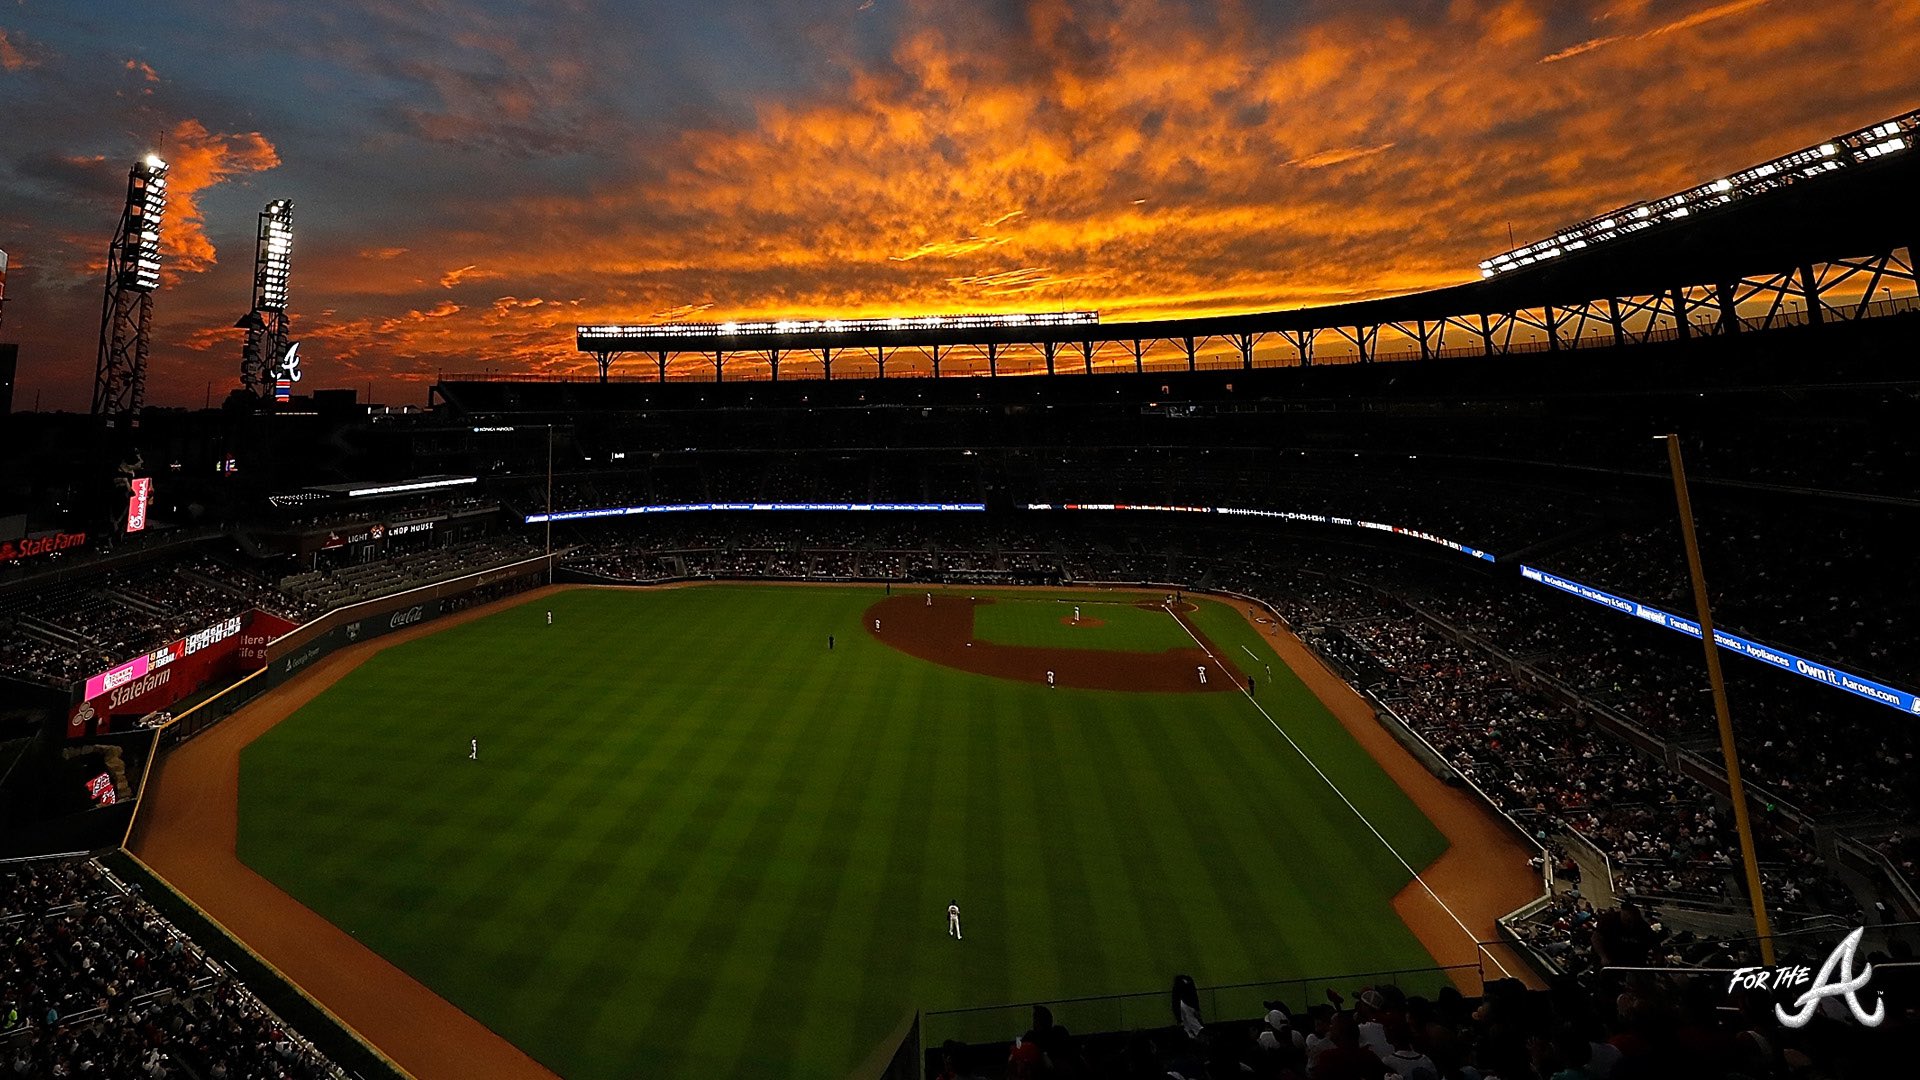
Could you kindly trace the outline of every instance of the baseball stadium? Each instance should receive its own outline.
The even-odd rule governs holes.
[[[740,1077],[870,1080],[1131,1077],[1367,1079],[1904,1076],[1920,1024],[1919,578],[1910,537],[1920,522],[1919,112],[1907,111],[1620,208],[1494,252],[1444,287],[1266,310],[1116,320],[1094,310],[580,323],[564,328],[565,370],[486,364],[431,374],[425,406],[374,407],[351,389],[298,391],[302,349],[288,338],[289,202],[260,214],[259,254],[239,392],[200,411],[141,404],[155,277],[140,238],[166,207],[167,162],[136,162],[110,265],[93,411],[6,416],[0,501],[0,919],[8,929],[0,1061],[14,1076],[356,1079]]]

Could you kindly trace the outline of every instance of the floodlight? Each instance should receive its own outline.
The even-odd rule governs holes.
[[[160,240],[166,205],[166,162],[150,153],[130,169],[124,231],[120,243],[120,281],[123,286],[139,291],[152,291],[160,285]]]
[[[285,311],[288,305],[291,251],[293,244],[292,204],[289,200],[281,199],[269,203],[260,215],[256,260],[256,277],[254,291],[254,309],[264,311]]]

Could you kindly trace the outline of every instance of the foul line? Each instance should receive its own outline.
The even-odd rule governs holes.
[[[1246,688],[1235,680],[1236,686],[1246,698],[1368,829],[1474,944],[1479,952],[1479,939],[1395,847],[1270,714]],[[1208,657],[1227,670],[1225,665],[1178,614],[1162,605],[1164,609]],[[1504,975],[1511,977],[1511,972],[1491,953],[1486,953]]]

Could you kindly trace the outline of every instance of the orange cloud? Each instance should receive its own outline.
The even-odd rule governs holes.
[[[9,36],[9,32],[4,28],[0,28],[0,69],[10,73],[24,70],[37,66],[37,62],[27,55],[16,41]]]
[[[126,70],[140,74],[146,82],[157,83],[161,81],[156,71],[145,62],[134,59],[127,59],[124,65]]]
[[[1388,142],[1368,147],[1348,147],[1326,150],[1300,158],[1292,159],[1281,164],[1311,169],[1325,168],[1381,153],[1391,148],[1396,144]]]
[[[1579,56],[1624,39],[1621,34],[1590,39],[1554,52],[1540,58],[1539,63],[1555,63]]]
[[[445,272],[440,279],[441,288],[451,289],[466,281],[480,281],[500,278],[504,275],[499,271],[483,269],[476,265],[470,264]]]
[[[277,167],[281,163],[274,147],[259,133],[213,134],[197,119],[180,120],[166,140],[163,155],[169,162],[166,218],[162,234],[163,265],[170,277],[205,272],[217,263],[217,252],[205,229],[198,198],[203,191],[230,180]]]
[[[474,205],[455,232],[377,231],[342,217],[339,252],[306,254],[294,286],[297,326],[315,371],[416,380],[484,365],[575,372],[591,366],[572,351],[575,323],[1095,308],[1109,321],[1329,304],[1463,282],[1486,255],[1612,207],[1654,197],[1915,106],[1920,94],[1910,43],[1920,39],[1920,6],[1905,0],[1836,0],[1831,4],[1696,1],[1688,15],[1649,1],[1451,0],[1443,5],[1314,5],[1297,23],[1254,0],[1225,0],[1178,19],[1156,0],[1106,0],[1097,18],[1065,0],[1028,0],[963,20],[937,0],[907,0],[876,55],[842,55],[821,84],[771,91],[643,139],[623,130],[557,129],[594,146],[594,164],[543,190],[525,184]],[[419,138],[476,147],[535,147],[548,88],[514,64],[500,130],[486,128],[485,87],[444,77],[431,117],[405,116]]]

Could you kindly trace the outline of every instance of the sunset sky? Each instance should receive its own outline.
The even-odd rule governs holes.
[[[18,408],[86,408],[94,364],[103,262],[132,160],[154,149],[174,165],[148,402],[195,406],[236,386],[257,211],[274,197],[296,204],[292,318],[311,386],[373,386],[377,400],[420,402],[436,371],[578,369],[571,331],[576,322],[1098,308],[1106,321],[1323,303],[1462,282],[1485,256],[1615,205],[1664,193],[1920,105],[1920,5],[1908,0],[1389,0],[1189,3],[1172,0],[716,0],[682,3],[587,0],[0,1],[0,245],[13,259],[1,340],[22,342]]]

